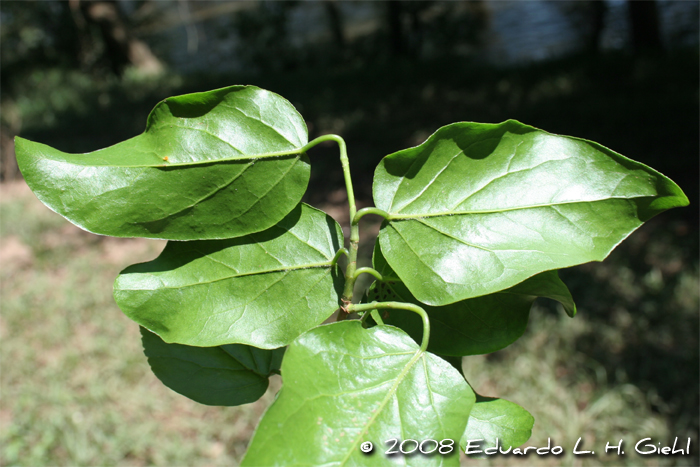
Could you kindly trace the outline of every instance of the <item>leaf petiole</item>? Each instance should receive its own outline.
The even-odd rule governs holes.
[[[365,207],[367,208],[360,209],[352,219],[352,224],[358,224],[360,219],[367,214],[373,214],[378,215],[385,219],[389,219],[389,215],[387,212],[375,207]]]
[[[348,256],[348,252],[346,248],[340,248],[336,253],[332,260],[331,261],[331,266],[332,266],[336,265],[339,259],[342,255]]]
[[[361,304],[352,304],[348,305],[348,312],[364,312],[381,309],[401,309],[415,312],[421,316],[423,323],[423,335],[420,347],[421,351],[425,352],[427,349],[429,341],[430,329],[430,325],[427,313],[420,307],[412,303],[394,302],[371,302],[373,303]]]
[[[363,273],[367,273],[373,276],[378,280],[380,281],[384,281],[384,278],[381,273],[372,268],[367,267],[364,267],[357,269],[354,274],[354,279],[355,279],[360,275]]]
[[[347,155],[347,148],[344,139],[337,135],[330,134],[318,137],[308,143],[302,148],[302,152],[305,152],[309,149],[325,141],[335,141],[339,147],[341,164],[343,171],[347,194],[350,211],[350,219],[354,218],[356,211],[356,206],[353,187],[350,174],[349,161]]]

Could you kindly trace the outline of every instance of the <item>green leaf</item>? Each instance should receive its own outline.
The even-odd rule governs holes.
[[[268,349],[285,346],[302,333],[319,324],[337,309],[343,281],[332,262],[343,241],[342,229],[330,216],[302,203],[276,226],[265,231],[234,239],[185,242],[169,242],[159,257],[150,262],[130,266],[119,275],[114,286],[114,299],[125,314],[142,326],[157,334],[166,342],[203,347],[237,343]]]
[[[285,348],[266,350],[239,344],[226,345],[214,347],[196,347],[166,343],[159,337],[141,326],[142,342],[146,356],[153,372],[164,384],[173,390],[201,404],[223,406],[235,406],[253,402],[261,397],[268,388],[270,376],[279,371]]]
[[[444,356],[462,356],[491,353],[506,347],[522,336],[527,326],[531,306],[537,297],[549,298],[560,302],[571,317],[576,313],[576,308],[568,288],[558,277],[557,271],[548,271],[540,273],[510,288],[488,295],[463,300],[452,304],[435,307],[424,305],[416,299],[387,263],[379,247],[375,244],[373,259],[373,266],[386,280],[374,282],[368,291],[366,301],[394,301],[415,303],[420,306],[428,313],[431,325],[431,332],[428,350]],[[392,309],[383,311],[383,320],[385,324],[390,324],[401,328],[418,342],[422,340],[423,326],[421,317],[409,311]]]
[[[688,199],[672,181],[647,166],[624,157],[596,143],[576,138],[554,135],[511,120],[500,124],[457,123],[441,128],[422,145],[385,156],[375,172],[373,190],[375,205],[389,214],[379,233],[380,246],[388,262],[417,299],[429,305],[443,305],[505,289],[541,272],[604,259],[614,247],[645,221],[664,210],[688,204]]]
[[[517,448],[529,440],[535,420],[533,416],[522,407],[512,402],[502,399],[477,396],[477,400],[472,409],[466,429],[460,441],[460,445],[464,451],[468,440],[475,441],[479,439],[485,440],[478,444],[482,450],[496,446],[496,439],[498,439],[498,445],[506,450],[510,447]],[[473,441],[472,446],[476,445]]]
[[[288,349],[282,365],[284,386],[258,426],[242,464],[271,466],[366,465],[460,465],[456,449],[448,456],[439,455],[385,456],[384,452],[392,446],[384,443],[390,439],[438,440],[453,439],[455,448],[463,433],[475,398],[473,392],[462,376],[448,363],[433,354],[423,352],[404,332],[389,326],[378,326],[364,330],[358,321],[345,321],[318,327],[300,336]],[[367,441],[373,442],[374,450],[370,455],[361,453],[360,444]],[[435,444],[431,444],[424,447],[429,451]]]
[[[143,134],[104,149],[85,154],[67,154],[45,145],[18,138],[15,143],[18,163],[25,179],[38,198],[50,208],[85,230],[100,234],[121,237],[143,237],[182,240],[230,238],[264,230],[276,224],[298,204],[306,189],[310,173],[308,159],[301,149],[307,142],[307,130],[304,120],[287,100],[273,93],[251,86],[233,86],[217,90],[168,98],[157,105],[148,117],[146,129]]]
[[[463,357],[459,356],[460,357],[441,355],[437,355],[441,358],[447,362],[451,365],[461,374],[462,374],[463,368],[462,370]]]

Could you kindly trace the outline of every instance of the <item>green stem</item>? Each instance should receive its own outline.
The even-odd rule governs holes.
[[[352,304],[348,306],[348,312],[365,312],[378,309],[400,309],[412,311],[420,315],[423,321],[423,335],[420,349],[425,352],[427,349],[429,341],[430,329],[430,323],[426,312],[420,307],[412,303],[392,302],[374,302],[367,304]]]
[[[341,299],[341,313],[337,316],[339,321],[345,319],[348,312],[348,306],[352,303],[355,280],[356,280],[357,256],[359,245],[359,227],[356,223],[351,222],[351,228],[348,254],[348,262],[345,274],[346,281]],[[331,134],[322,136],[315,139],[305,145],[301,150],[304,152],[320,143],[327,141],[333,141],[337,143],[339,147],[341,164],[344,176],[348,200],[349,210],[349,219],[353,221],[357,212],[353,187],[350,172],[349,163],[345,141],[340,136]]]
[[[351,304],[355,283],[358,276],[363,273],[367,273],[371,274],[378,279],[382,280],[381,274],[372,268],[364,268],[356,269],[356,261],[359,244],[359,221],[365,214],[376,214],[385,218],[389,217],[387,213],[377,208],[372,207],[364,208],[356,212],[354,204],[351,204],[350,211],[351,227],[349,261],[346,273],[346,281],[343,296],[344,305]],[[349,181],[349,169],[348,167],[347,178]]]

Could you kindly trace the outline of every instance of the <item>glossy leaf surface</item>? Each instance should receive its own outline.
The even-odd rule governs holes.
[[[448,356],[463,356],[490,353],[506,347],[522,336],[527,326],[531,306],[537,297],[549,298],[560,302],[569,316],[573,316],[576,312],[575,304],[567,287],[559,278],[556,271],[547,271],[536,275],[506,290],[441,306],[428,306],[419,302],[397,276],[385,260],[378,245],[374,245],[373,266],[386,280],[373,282],[367,294],[367,301],[394,301],[415,303],[420,306],[428,313],[431,325],[431,332],[428,350],[437,354]],[[390,324],[401,328],[418,342],[422,340],[423,324],[419,316],[409,311],[401,310],[385,310],[383,319],[385,324]]]
[[[115,300],[124,313],[136,322],[159,335],[164,341],[195,346],[211,346],[238,343],[269,349],[285,346],[303,332],[319,324],[338,308],[339,293],[343,281],[332,261],[343,240],[341,227],[326,214],[302,203],[277,225],[265,231],[234,239],[185,242],[169,242],[159,257],[151,262],[130,266],[119,275],[114,286]]]
[[[91,232],[120,237],[144,237],[182,240],[228,238],[264,230],[280,221],[298,204],[306,189],[310,173],[308,159],[301,151],[308,138],[305,122],[288,101],[273,93],[251,86],[235,86],[217,90],[168,98],[157,105],[149,115],[145,133],[110,147],[86,154],[67,154],[45,145],[17,138],[16,149],[18,164],[28,185],[43,203],[75,224]]]
[[[268,388],[270,376],[280,369],[285,347],[269,350],[238,344],[209,347],[196,347],[165,343],[160,337],[141,327],[142,340],[144,351],[152,370],[161,382],[173,390],[201,404],[221,406],[235,406],[253,402],[261,397]]]
[[[688,200],[677,185],[651,168],[626,158],[596,143],[576,138],[554,135],[511,120],[500,124],[455,123],[440,129],[421,145],[386,156],[376,169],[373,190],[375,205],[389,214],[379,234],[380,246],[387,261],[417,299],[429,305],[443,305],[505,289],[541,272],[604,259],[614,247],[649,218],[667,209],[688,204]]]
[[[459,445],[464,449],[468,440],[484,439],[483,443],[479,443],[480,449],[484,449],[496,446],[496,438],[499,446],[506,450],[510,447],[518,447],[527,442],[530,437],[534,423],[534,417],[522,407],[512,402],[503,399],[483,397],[479,396],[470,414],[468,424]]]
[[[389,447],[384,441],[392,438],[421,440],[454,438],[456,447],[464,431],[470,410],[474,402],[474,394],[460,373],[439,357],[421,351],[409,336],[394,327],[382,326],[364,329],[358,321],[346,321],[318,327],[299,337],[288,349],[282,365],[284,385],[277,398],[261,420],[242,465],[289,466],[352,465],[459,465],[458,448],[449,456],[399,456],[387,457],[383,454]],[[361,453],[360,444],[370,440],[375,446],[371,455]]]

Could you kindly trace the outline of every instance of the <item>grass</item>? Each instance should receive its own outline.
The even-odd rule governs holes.
[[[633,445],[643,438],[652,437],[656,440],[666,440],[672,437],[664,417],[652,410],[645,394],[634,384],[610,384],[603,365],[575,349],[576,339],[590,330],[591,323],[581,317],[571,320],[562,313],[556,316],[539,307],[535,307],[532,313],[529,333],[499,355],[471,357],[464,360],[464,370],[468,377],[474,375],[472,382],[480,394],[498,396],[520,404],[529,410],[536,420],[532,436],[527,445],[540,447],[548,445],[548,439],[565,450],[563,455],[543,457],[530,455],[526,459],[516,456],[498,456],[475,463],[475,465],[556,465],[581,466],[612,465],[671,465],[675,459],[653,457],[649,459],[633,453]],[[624,438],[626,455],[618,457],[612,449],[606,456],[604,449],[607,442],[615,445]],[[591,450],[597,454],[589,456],[572,456],[579,437],[583,440],[579,450]]]
[[[165,242],[100,237],[83,232],[44,207],[23,184],[2,185],[2,277],[2,319],[0,328],[2,359],[0,430],[0,464],[24,466],[57,465],[78,466],[129,465],[235,465],[243,454],[252,429],[274,395],[270,391],[260,402],[239,408],[213,408],[199,405],[167,389],[152,374],[141,349],[138,327],[120,312],[111,298],[112,282],[121,269],[131,263],[148,260],[156,256]]]
[[[0,328],[2,363],[0,422],[0,464],[11,466],[79,466],[134,465],[203,466],[236,465],[243,454],[255,424],[279,387],[278,379],[262,400],[239,408],[203,407],[165,388],[151,373],[141,349],[138,327],[119,312],[110,295],[115,274],[129,264],[156,257],[164,242],[100,237],[83,232],[43,206],[22,182],[1,185],[2,309]],[[642,356],[649,345],[665,346],[669,354],[651,364],[674,366],[682,347],[697,368],[697,332],[693,342],[692,329],[697,329],[698,283],[697,262],[671,276],[667,270],[674,261],[683,260],[683,242],[668,246],[659,223],[637,233],[612,262],[572,272],[566,278],[579,302],[579,316],[571,320],[544,302],[534,308],[527,334],[513,345],[492,355],[464,358],[464,371],[481,395],[503,397],[525,406],[537,419],[529,445],[545,447],[548,438],[565,449],[563,457],[509,456],[463,461],[463,465],[697,465],[697,448],[690,457],[643,457],[632,453],[635,441],[648,437],[665,443],[677,436],[692,436],[697,443],[697,415],[681,416],[692,409],[693,392],[697,395],[697,380],[692,368],[674,368],[681,375],[671,382],[685,386],[665,395],[663,384],[651,384],[625,366],[630,344]],[[665,313],[669,325],[643,330],[628,316],[641,311],[652,324],[658,312],[648,300],[670,296]],[[633,250],[665,273],[636,276],[624,261]],[[600,303],[587,297],[593,295],[603,298],[611,281],[618,297],[612,317],[602,318],[595,312]],[[585,448],[600,451],[596,456],[575,457],[570,454],[578,438],[583,436]],[[626,455],[602,454],[606,441],[615,444],[624,438]],[[604,355],[597,355],[588,348],[591,335]],[[668,341],[664,335],[678,336],[678,342]]]

